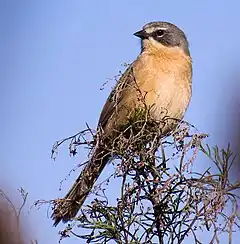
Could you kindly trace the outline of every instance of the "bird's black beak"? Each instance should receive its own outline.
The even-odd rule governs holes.
[[[145,30],[140,30],[142,31],[139,31],[133,34],[134,35],[142,39],[146,39],[150,36],[149,35]]]

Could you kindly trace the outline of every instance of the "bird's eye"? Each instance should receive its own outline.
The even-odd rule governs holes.
[[[156,36],[160,37],[164,35],[164,30],[160,29],[155,32],[156,34]]]

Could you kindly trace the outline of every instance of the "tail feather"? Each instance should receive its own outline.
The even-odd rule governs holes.
[[[54,226],[58,225],[60,221],[66,222],[70,220],[76,216],[81,207],[84,203],[94,184],[98,178],[108,161],[110,156],[108,152],[99,148],[99,149],[95,150],[94,154],[85,167],[69,191],[62,201],[58,203],[52,215],[54,222]]]

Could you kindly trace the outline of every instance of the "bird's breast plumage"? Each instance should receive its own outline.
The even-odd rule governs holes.
[[[157,121],[160,121],[167,116],[176,120],[181,120],[188,106],[191,96],[191,83],[192,73],[191,58],[186,56],[184,53],[179,50],[167,51],[162,50],[158,53],[148,52],[142,52],[139,56],[130,66],[130,67],[119,81],[113,92],[113,96],[105,105],[100,118],[107,118],[110,110],[111,114],[104,127],[103,130],[113,136],[113,129],[118,130],[127,123],[130,117],[140,108],[146,107],[150,108],[150,113],[152,118]],[[172,126],[166,126],[165,132],[172,130]]]
[[[167,116],[181,120],[188,106],[191,96],[191,81],[192,77],[191,62],[190,58],[186,57],[185,54],[179,51],[174,52],[165,52],[167,53],[162,52],[157,55],[150,53],[142,53],[136,61],[134,65],[134,75],[139,88],[144,95],[145,93],[145,101],[148,106],[152,106],[152,114],[155,119],[160,120],[167,112]]]

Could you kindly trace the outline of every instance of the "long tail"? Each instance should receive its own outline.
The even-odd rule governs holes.
[[[51,217],[54,221],[54,226],[58,225],[60,221],[66,222],[70,220],[76,216],[79,210],[83,204],[91,190],[94,184],[98,178],[107,163],[109,159],[109,153],[99,148],[95,150],[95,151],[92,157],[79,176],[74,184],[65,197],[57,206],[54,211]]]

